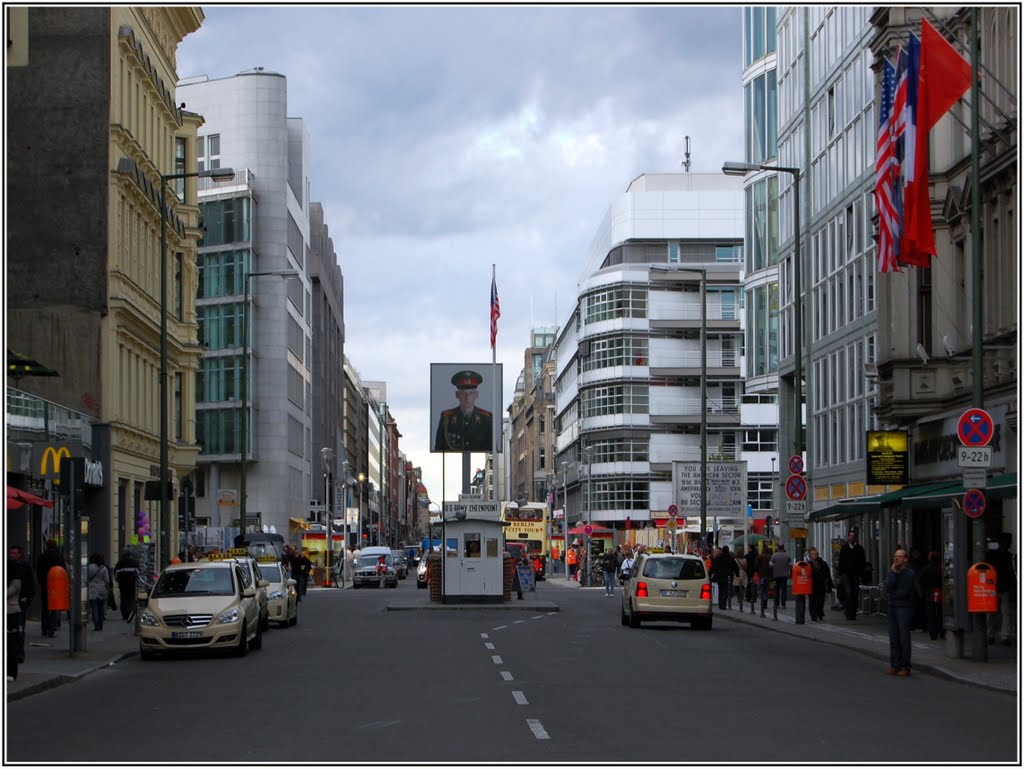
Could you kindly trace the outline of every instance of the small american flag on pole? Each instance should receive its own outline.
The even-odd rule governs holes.
[[[497,332],[497,322],[500,315],[500,304],[496,284],[496,278],[492,272],[491,300],[490,301],[490,337],[491,347],[495,348]]]
[[[894,188],[896,159],[895,154],[894,120],[896,116],[893,107],[896,84],[896,70],[887,58],[883,63],[879,112],[880,116],[876,149],[876,172],[874,192],[876,207],[879,213],[879,231],[877,247],[878,272],[900,272],[896,256],[896,245],[899,239],[899,220],[894,199]]]

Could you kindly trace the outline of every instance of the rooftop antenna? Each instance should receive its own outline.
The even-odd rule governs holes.
[[[681,164],[683,166],[685,173],[690,173],[690,138],[688,135],[684,137],[684,159]]]

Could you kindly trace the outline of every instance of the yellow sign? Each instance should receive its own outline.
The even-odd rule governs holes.
[[[670,518],[667,523],[667,527],[672,530],[676,529],[677,525],[677,521],[676,518]]]
[[[248,551],[244,548],[231,548],[224,552],[212,553],[208,554],[207,556],[209,560],[224,560],[248,556]]]
[[[804,539],[807,537],[808,533],[807,529],[803,528],[789,528],[789,536],[794,539]]]
[[[280,559],[275,555],[262,555],[257,558],[258,563],[271,562],[276,562]]]
[[[40,464],[40,475],[46,477],[53,473],[53,483],[59,486],[60,462],[62,457],[70,458],[71,454],[69,449],[64,446],[57,448],[49,445],[44,452]]]

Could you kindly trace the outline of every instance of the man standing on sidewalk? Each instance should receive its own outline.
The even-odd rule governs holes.
[[[857,610],[859,602],[859,585],[864,572],[866,559],[863,547],[857,541],[857,533],[851,530],[846,541],[840,551],[838,563],[838,573],[844,594],[843,603],[846,618],[850,620],[856,620]]]
[[[998,549],[987,554],[987,562],[996,570],[996,589],[999,605],[999,621],[994,621],[994,617],[989,621],[988,640],[990,644],[995,644],[997,629],[1000,642],[1005,645],[1011,645],[1010,634],[1013,624],[1013,615],[1012,606],[1016,581],[1016,576],[1013,564],[1013,557],[1010,551],[1012,539],[1012,534],[1008,532],[1003,532],[998,535]]]
[[[886,673],[903,677],[910,675],[911,663],[911,626],[913,618],[913,598],[915,590],[915,580],[913,571],[907,564],[907,556],[905,551],[901,549],[895,552],[891,568],[884,581],[884,587],[888,597],[888,618],[890,649],[890,667]]]
[[[18,638],[17,661],[21,665],[25,660],[25,624],[30,604],[35,595],[35,578],[28,560],[24,558],[24,552],[22,546],[14,544],[9,547],[9,558],[15,562],[20,570],[20,590],[18,603],[21,610],[16,614],[8,617],[8,621],[13,621],[16,625]]]
[[[786,608],[786,591],[787,583],[791,573],[792,565],[792,561],[784,546],[780,544],[778,549],[771,557],[770,561],[772,572],[772,577],[775,582],[775,594],[774,605]]]

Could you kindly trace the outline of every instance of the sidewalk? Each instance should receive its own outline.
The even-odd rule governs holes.
[[[760,618],[760,606],[756,605],[754,614],[750,614],[750,603],[744,603],[744,612],[740,614],[736,600],[731,611],[714,608],[715,623],[736,622],[759,626],[764,629],[840,646],[863,653],[878,659],[882,669],[888,666],[889,656],[888,621],[884,614],[859,614],[856,620],[847,620],[842,612],[826,608],[824,622],[812,622],[805,611],[805,624],[797,625],[795,621],[795,598],[789,597],[786,608],[778,610],[778,620],[773,619],[773,608],[770,601],[764,618]],[[976,662],[969,658],[955,659],[947,654],[945,640],[931,641],[926,632],[914,631],[912,635],[912,664],[915,671],[925,671],[961,682],[997,691],[1016,694],[1019,675],[1016,644],[1009,647],[998,644],[988,646],[988,662]],[[562,579],[549,579],[541,584],[563,589],[580,589],[579,584]],[[616,595],[621,599],[621,586],[616,585]],[[602,585],[583,590],[603,590]]]
[[[86,623],[85,650],[69,655],[70,637],[69,625],[65,617],[55,638],[42,638],[40,622],[31,620],[26,623],[25,662],[19,666],[17,681],[6,681],[6,699],[8,703],[75,680],[138,653],[138,641],[134,633],[134,624],[125,623],[118,612],[109,612],[101,632],[92,631],[91,623]]]

